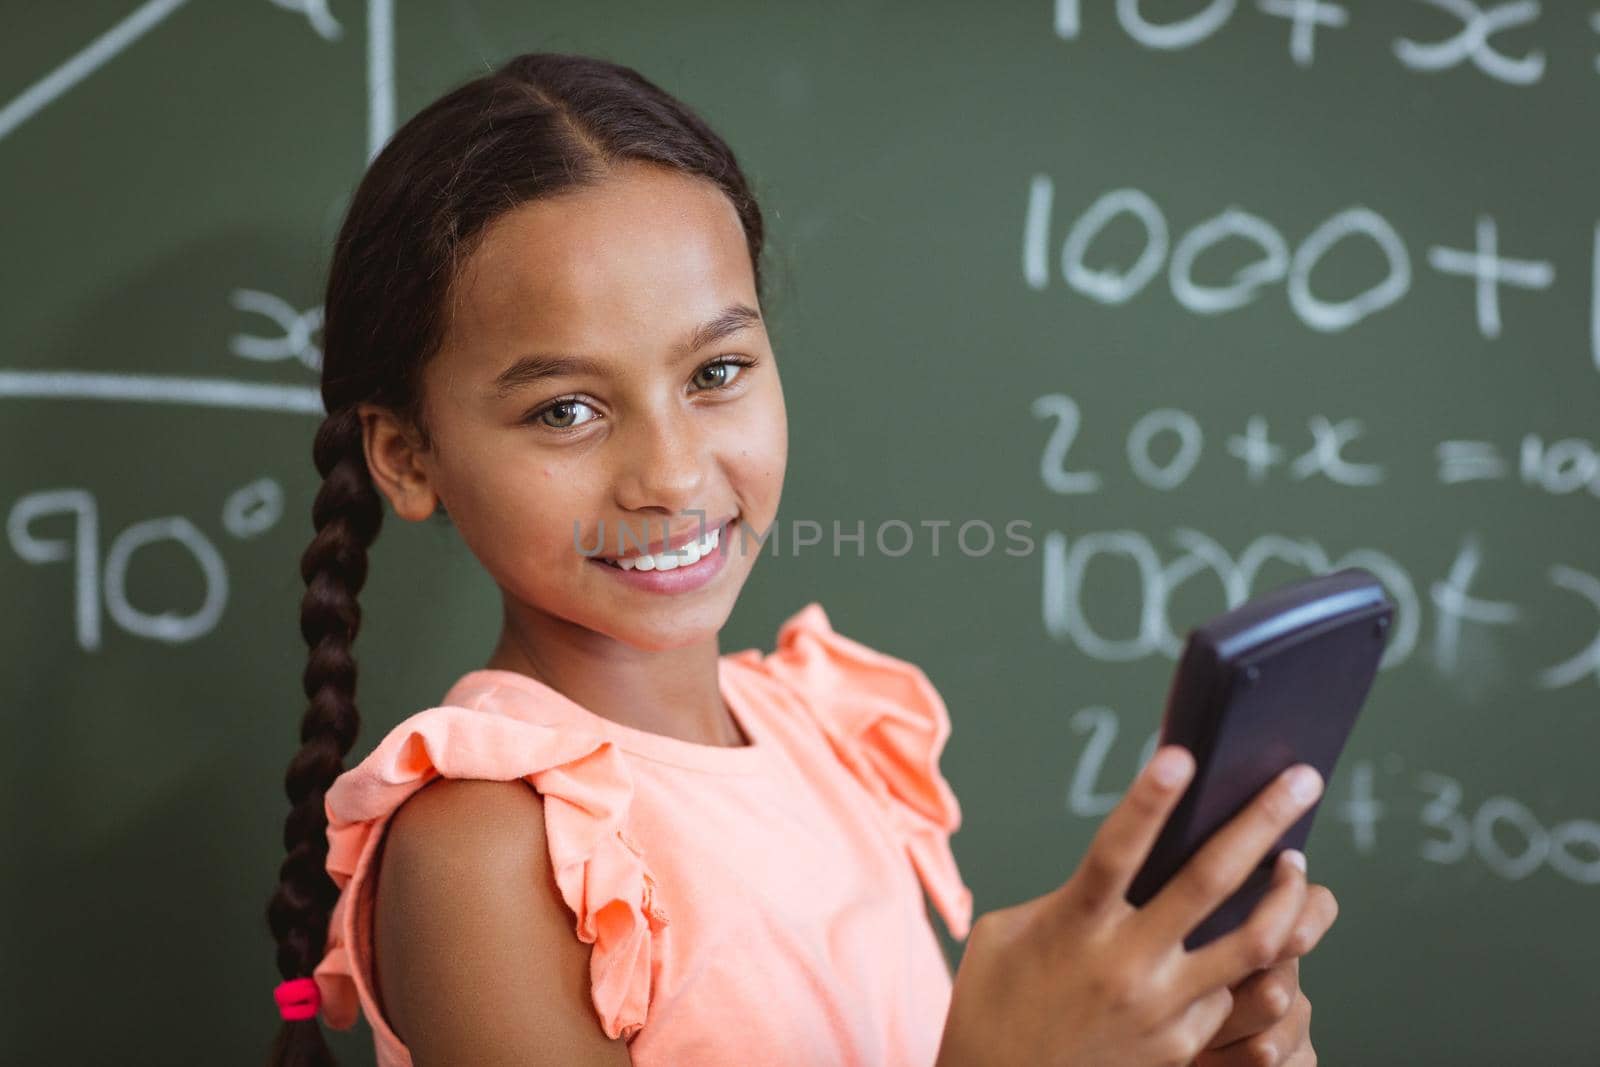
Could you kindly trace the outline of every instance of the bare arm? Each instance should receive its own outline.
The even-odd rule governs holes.
[[[606,1037],[591,1001],[589,970],[592,947],[576,938],[573,917],[553,880],[543,816],[543,798],[525,782],[438,779],[407,800],[392,817],[383,846],[374,917],[376,983],[385,1018],[408,1047],[416,1067],[466,1063],[488,1067],[629,1067],[631,1060],[625,1041]]]

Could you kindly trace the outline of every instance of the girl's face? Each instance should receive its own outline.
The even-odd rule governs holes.
[[[465,541],[506,595],[508,608],[537,628],[550,615],[641,649],[661,650],[713,638],[726,621],[775,519],[787,460],[786,412],[776,363],[762,318],[743,229],[728,198],[712,183],[663,167],[628,162],[599,184],[514,209],[493,223],[461,271],[441,349],[424,372],[424,400],[436,447],[427,452],[414,449],[411,434],[374,408],[363,409],[370,467],[400,516],[421,521],[441,502]],[[624,573],[583,553],[636,556],[651,542],[712,529],[730,517],[736,521],[722,536],[720,570],[695,589],[673,593],[651,591],[619,577]]]

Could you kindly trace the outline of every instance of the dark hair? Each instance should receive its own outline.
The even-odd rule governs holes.
[[[613,163],[637,159],[705,178],[723,191],[736,209],[746,237],[759,296],[764,232],[761,212],[730,147],[687,107],[629,67],[580,54],[522,54],[447,93],[405,123],[372,162],[356,189],[333,250],[325,296],[321,390],[326,415],[315,435],[312,458],[324,481],[311,508],[315,532],[302,557],[301,631],[310,650],[302,684],[309,702],[300,723],[300,747],[290,760],[284,783],[291,807],[284,825],[285,858],[267,912],[283,979],[309,977],[323,956],[336,887],[324,868],[328,849],[324,797],[357,737],[356,664],[350,650],[360,624],[358,597],[366,576],[368,551],[383,522],[382,498],[371,480],[355,405],[368,402],[390,408],[416,428],[423,447],[432,447],[420,389],[422,370],[439,348],[459,268],[496,217],[522,204],[602,181]],[[268,1062],[276,1067],[334,1064],[317,1018],[282,1023]]]

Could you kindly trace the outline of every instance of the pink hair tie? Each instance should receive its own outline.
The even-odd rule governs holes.
[[[315,1018],[320,1006],[320,991],[314,979],[309,976],[282,981],[275,988],[273,993],[283,1020],[294,1021]]]

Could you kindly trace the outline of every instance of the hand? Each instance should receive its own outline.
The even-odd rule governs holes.
[[[1311,885],[1293,934],[1274,965],[1251,975],[1232,989],[1234,999],[1231,1013],[1190,1067],[1314,1067],[1318,1060],[1309,1039],[1311,1004],[1299,986],[1299,959],[1318,944],[1337,916],[1338,906],[1332,892],[1322,885]]]
[[[1125,894],[1194,771],[1193,756],[1181,746],[1167,745],[1156,754],[1101,825],[1077,870],[1060,886],[1041,897],[981,915],[972,928],[956,977],[936,1067],[1074,1067],[1103,1064],[1182,1067],[1198,1056],[1231,1013],[1234,987],[1277,961],[1298,925],[1306,898],[1305,873],[1285,859],[1278,860],[1271,885],[1243,925],[1190,953],[1182,939],[1244,883],[1265,855],[1320,794],[1321,779],[1309,765],[1312,794],[1297,800],[1288,788],[1291,770],[1267,786],[1236,816],[1214,833],[1150,901],[1135,909]],[[1155,771],[1169,767],[1178,772],[1173,780],[1160,782]]]

